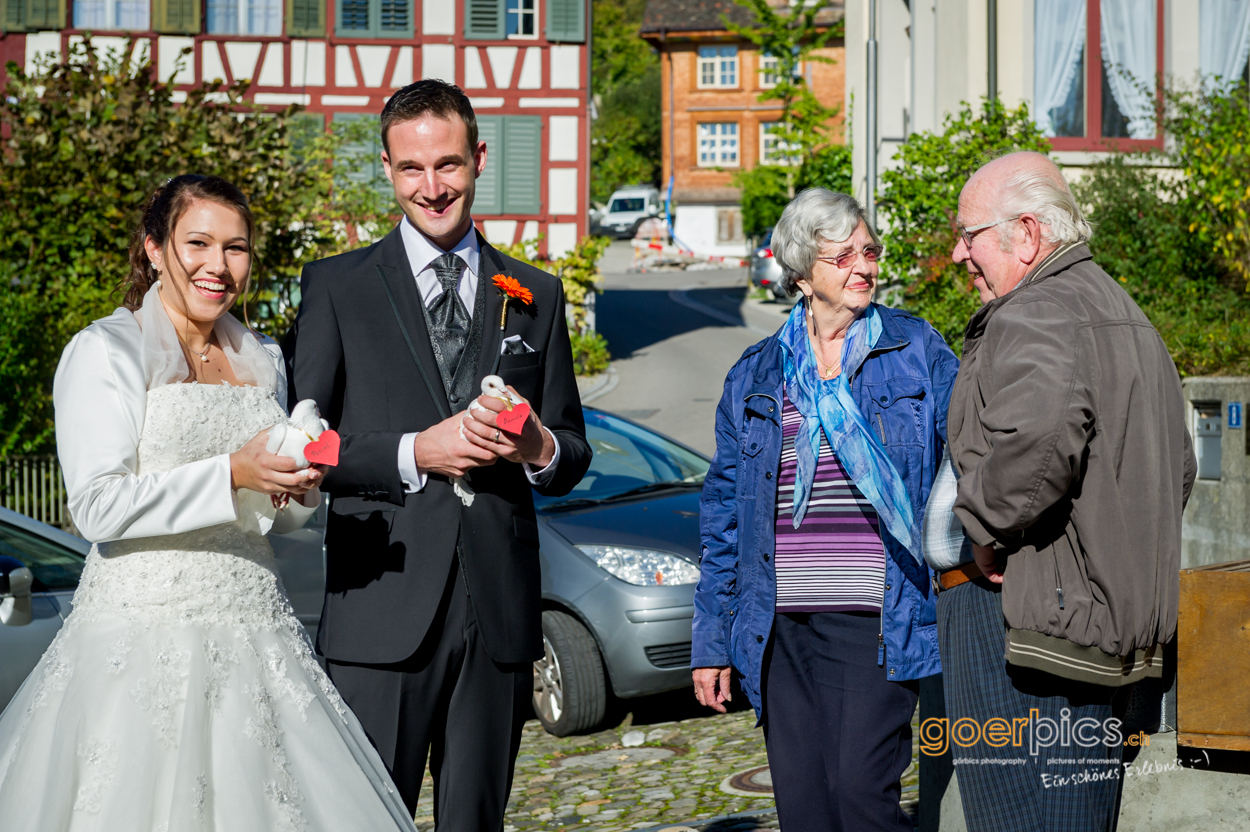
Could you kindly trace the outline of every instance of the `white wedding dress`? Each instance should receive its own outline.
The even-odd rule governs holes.
[[[91,548],[71,612],[53,643],[0,718],[0,828],[7,832],[202,832],[409,830],[415,829],[381,761],[360,726],[314,658],[308,639],[286,597],[269,542],[240,519],[174,534],[114,540]],[[160,482],[159,474],[235,451],[259,432],[286,417],[273,391],[264,387],[167,384],[148,391],[137,451],[136,482]]]

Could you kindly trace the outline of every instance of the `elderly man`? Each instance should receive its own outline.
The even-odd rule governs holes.
[[[1177,371],[1161,338],[1128,294],[1091,259],[1090,229],[1056,165],[1038,153],[1015,153],[990,162],[967,181],[959,200],[960,239],[951,257],[966,267],[985,304],[970,320],[948,418],[950,454],[958,478],[953,509],[973,544],[974,561],[939,574],[938,620],[949,726],[965,814],[969,830],[1113,830],[1117,822],[1123,742],[1118,709],[1133,682],[1161,673],[1162,648],[1176,633],[1182,512],[1196,472]]]

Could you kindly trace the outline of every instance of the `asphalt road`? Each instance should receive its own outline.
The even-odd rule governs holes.
[[[616,387],[591,402],[594,406],[615,412],[668,435],[709,455],[715,451],[714,415],[727,372],[748,347],[776,331],[790,310],[786,305],[747,299],[749,282],[746,268],[690,271],[627,273],[631,260],[628,243],[614,243],[600,264],[604,274],[604,290],[597,302],[597,329],[607,338],[617,376]]]

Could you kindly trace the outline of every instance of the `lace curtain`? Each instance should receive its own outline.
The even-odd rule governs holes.
[[[1101,0],[1101,45],[1105,78],[1121,114],[1127,119],[1129,137],[1135,139],[1155,139],[1154,99],[1157,49],[1155,0]]]
[[[1086,0],[1035,0],[1035,22],[1034,67],[1035,89],[1034,93],[1035,121],[1046,136],[1056,136],[1052,112],[1063,107],[1067,103],[1080,67],[1086,40]],[[1081,108],[1084,102],[1077,100],[1074,105]]]
[[[1202,0],[1200,11],[1200,65],[1204,83],[1209,85],[1218,83],[1233,84],[1241,77],[1250,54],[1250,0]]]

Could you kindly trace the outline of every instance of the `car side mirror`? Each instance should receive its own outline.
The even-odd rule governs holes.
[[[0,556],[0,624],[11,626],[21,626],[29,624],[32,619],[32,597],[31,590],[34,580],[33,572],[17,559],[7,556]]]

